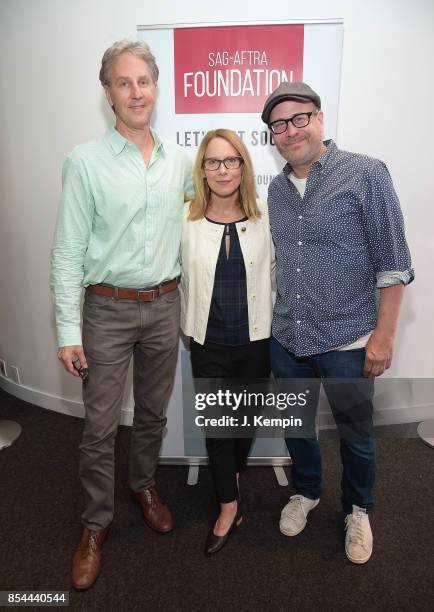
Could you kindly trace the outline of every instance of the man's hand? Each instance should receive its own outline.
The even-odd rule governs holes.
[[[366,351],[363,375],[368,378],[374,378],[383,374],[386,369],[390,368],[392,362],[394,338],[391,336],[382,334],[378,330],[374,330],[366,346]]]
[[[399,311],[403,295],[404,287],[401,283],[387,287],[380,288],[380,296],[377,323],[375,330],[372,333],[366,347],[366,352],[364,368],[364,376],[368,378],[374,378],[381,375],[386,369],[390,368],[393,354],[393,348]]]
[[[59,347],[57,355],[59,360],[61,361],[65,369],[71,374],[76,377],[80,376],[78,372],[73,365],[72,360],[77,357],[80,362],[82,368],[87,368],[87,362],[84,353],[82,345],[73,345],[69,346]]]

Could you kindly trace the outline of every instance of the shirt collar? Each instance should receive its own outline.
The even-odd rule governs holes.
[[[312,169],[316,164],[324,168],[335,156],[337,151],[337,147],[333,140],[331,139],[322,142],[326,145],[326,150],[314,164],[312,164]],[[288,162],[283,169],[284,174],[288,177],[292,171],[292,167]]]
[[[116,130],[114,126],[111,126],[106,133],[106,138],[115,155],[118,155],[126,146],[128,141]]]
[[[115,126],[111,126],[106,133],[106,138],[115,155],[120,154],[128,144],[134,144],[129,141],[116,130]],[[151,133],[153,137],[154,141],[154,152],[157,154],[164,153],[164,147],[163,143],[155,131],[151,127]]]
[[[325,146],[326,146],[326,150],[315,163],[321,166],[327,166],[330,162],[335,156],[337,151],[337,147],[333,140],[329,139],[330,140],[323,141]]]
[[[163,142],[155,131],[151,128],[151,133],[153,137],[154,141],[154,153],[159,155],[160,154],[164,154],[164,144]]]

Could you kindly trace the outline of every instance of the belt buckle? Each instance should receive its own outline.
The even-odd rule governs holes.
[[[154,288],[152,289],[141,289],[137,290],[138,295],[138,299],[140,302],[140,294],[147,294],[157,292],[155,296],[154,294],[151,300],[148,301],[152,301],[156,299],[159,295],[159,288]]]

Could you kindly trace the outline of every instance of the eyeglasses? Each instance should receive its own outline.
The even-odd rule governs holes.
[[[238,169],[244,162],[243,158],[238,156],[228,157],[221,160],[213,158],[204,159],[202,163],[202,167],[206,170],[215,171],[219,169],[222,163],[223,163],[226,169]]]
[[[312,111],[310,112],[294,114],[291,118],[285,119],[281,119],[271,122],[269,125],[270,130],[275,134],[279,134],[284,133],[287,129],[287,128],[290,121],[295,128],[302,128],[307,126],[310,122],[312,115],[316,115],[320,111]]]

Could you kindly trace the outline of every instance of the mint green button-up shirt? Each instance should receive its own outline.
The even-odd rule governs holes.
[[[154,286],[178,276],[180,272],[178,259],[181,235],[183,203],[193,196],[192,163],[187,153],[177,145],[163,141],[152,131],[155,144],[148,166],[144,164],[143,158],[134,144],[125,139],[113,126],[102,138],[80,145],[73,150],[64,163],[62,179],[63,189],[52,251],[51,285],[54,301],[59,346],[81,345],[80,309],[82,288],[90,284],[102,283],[125,288],[142,288]]]

